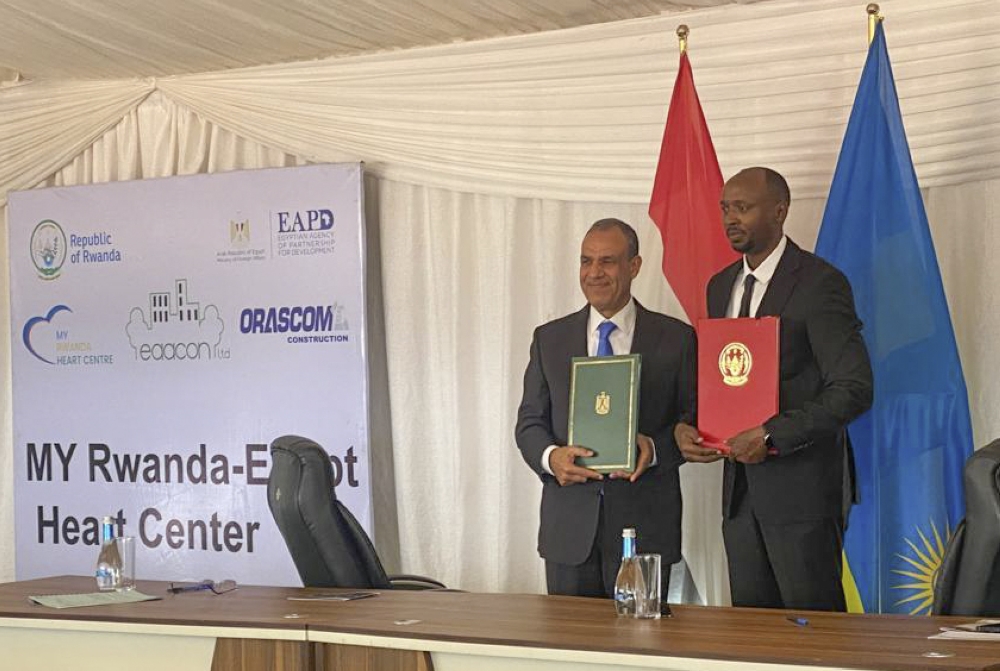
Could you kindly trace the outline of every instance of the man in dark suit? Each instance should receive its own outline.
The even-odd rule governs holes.
[[[664,591],[671,563],[680,560],[681,499],[678,468],[683,461],[673,439],[673,427],[680,417],[694,417],[696,349],[693,329],[680,321],[642,308],[631,296],[630,287],[641,266],[636,233],[628,224],[614,218],[597,221],[585,236],[581,247],[580,284],[588,303],[582,310],[538,327],[534,333],[515,433],[523,458],[543,482],[538,550],[545,560],[548,591],[552,594],[611,597],[621,557],[621,532],[624,527],[636,527],[638,551],[662,554]],[[636,468],[633,473],[615,472],[607,478],[576,463],[577,457],[592,455],[585,447],[567,445],[571,357],[636,353],[642,354]]]
[[[779,413],[727,440],[731,450],[724,474],[723,529],[734,605],[845,611],[845,601],[841,583],[842,542],[846,511],[851,498],[853,464],[845,426],[872,404],[872,373],[849,283],[841,272],[823,260],[799,248],[782,233],[790,199],[787,183],[777,172],[764,168],[749,168],[727,181],[721,199],[724,228],[733,248],[745,256],[710,279],[707,292],[709,317],[780,316]],[[718,451],[703,446],[695,428],[679,423],[674,436],[688,461],[706,462],[723,458]]]

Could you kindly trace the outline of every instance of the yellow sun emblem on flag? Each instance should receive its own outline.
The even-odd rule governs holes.
[[[946,546],[952,535],[951,527],[946,521],[943,538],[933,520],[929,520],[932,539],[921,528],[916,529],[919,539],[919,544],[904,538],[909,549],[904,553],[895,556],[906,563],[909,570],[895,569],[891,572],[903,577],[901,583],[893,586],[892,589],[906,590],[909,594],[894,604],[898,606],[908,604],[912,605],[911,615],[930,615],[934,598],[934,579],[942,562]]]

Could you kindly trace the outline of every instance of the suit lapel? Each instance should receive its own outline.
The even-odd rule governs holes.
[[[636,310],[636,317],[631,348],[630,353],[641,353],[649,351],[655,343],[648,342],[651,337],[649,329],[645,328],[646,316],[647,310],[636,300],[635,302]]]
[[[720,318],[725,317],[734,284],[743,264],[742,259],[722,270],[720,281],[709,283],[708,308],[708,317],[713,318]]]
[[[579,311],[573,315],[571,328],[566,343],[568,357],[583,357],[588,356],[588,334],[587,330],[590,306],[587,304]]]
[[[802,253],[800,248],[789,239],[784,253],[769,284],[756,314],[757,317],[779,315],[790,297],[799,278],[798,273]]]

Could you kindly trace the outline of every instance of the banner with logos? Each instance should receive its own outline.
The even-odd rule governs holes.
[[[16,555],[17,579],[92,572],[97,558],[101,517],[111,515],[118,533],[137,537],[137,578],[173,580],[232,579],[248,584],[299,585],[297,573],[268,509],[266,495],[271,440],[291,433],[314,439],[330,453],[339,496],[369,530],[370,520],[365,319],[365,245],[361,165],[345,164],[248,171],[11,193],[9,201]]]

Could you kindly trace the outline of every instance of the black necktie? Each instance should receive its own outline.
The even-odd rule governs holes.
[[[732,468],[726,468],[725,478],[732,478],[732,484],[728,486],[730,490],[730,509],[735,511],[746,491],[747,485],[744,464],[733,461]],[[740,305],[738,317],[743,318],[749,317],[754,285],[756,280],[754,274],[749,274],[744,278],[743,289],[743,294]]]
[[[739,310],[738,317],[743,318],[749,317],[755,279],[754,274],[749,274],[744,278],[743,289],[743,294]]]

